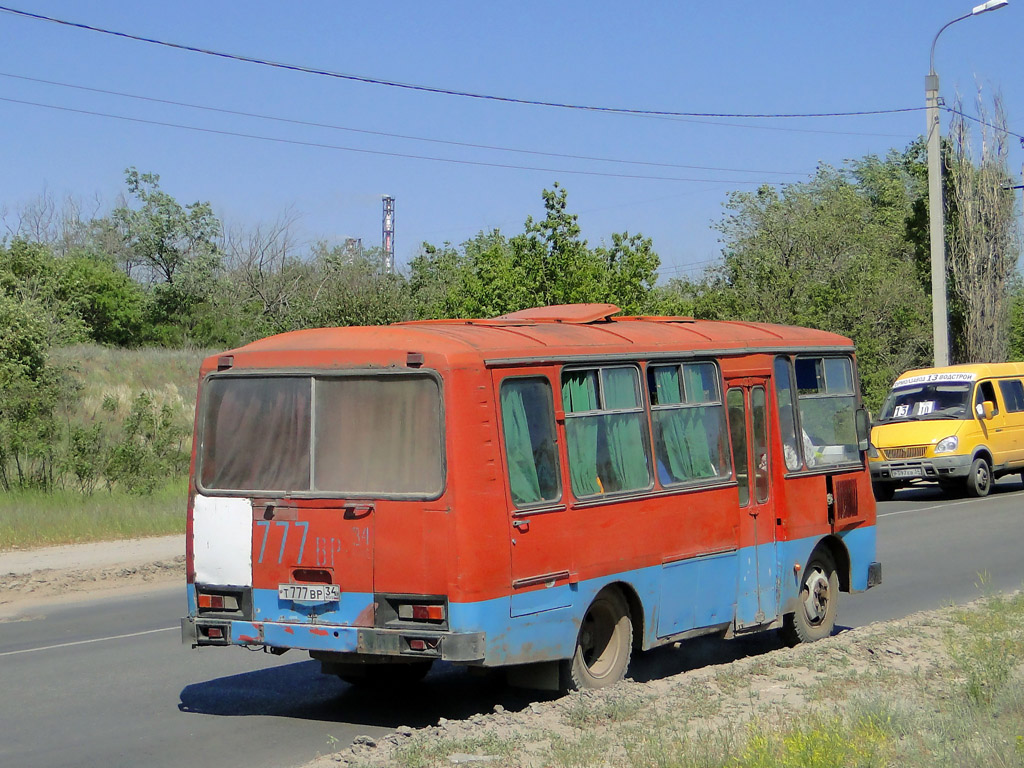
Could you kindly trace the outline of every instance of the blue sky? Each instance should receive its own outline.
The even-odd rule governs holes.
[[[380,245],[382,193],[395,196],[396,263],[406,265],[424,241],[460,243],[482,230],[520,231],[526,215],[542,216],[541,190],[560,182],[591,246],[623,230],[653,237],[664,279],[693,273],[720,255],[714,224],[730,191],[807,178],[817,166],[904,147],[924,129],[924,111],[872,116],[807,119],[684,119],[630,116],[465,98],[305,74],[198,54],[0,13],[0,207],[11,216],[42,193],[115,203],[128,165],[160,174],[162,187],[184,203],[208,199],[229,228],[269,223],[289,209],[299,215],[298,234],[307,239],[361,237],[366,245]],[[715,113],[819,113],[923,107],[929,45],[941,25],[971,10],[971,0],[909,0],[905,2],[577,2],[262,2],[0,0],[0,5],[130,34],[223,52],[389,81],[526,100],[660,111]],[[954,24],[938,40],[936,67],[947,104],[959,90],[973,113],[976,83],[1003,96],[1011,130],[1024,134],[1024,102],[1019,45],[1024,24],[1024,0],[1012,0],[1008,7]],[[133,99],[80,87],[345,128],[313,127]],[[44,105],[151,121],[142,123],[36,106]],[[1023,155],[1014,139],[1009,168],[1018,173]],[[153,124],[187,125],[207,132]]]

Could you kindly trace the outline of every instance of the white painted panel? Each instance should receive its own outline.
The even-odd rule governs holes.
[[[211,497],[196,495],[193,512],[193,531],[194,561],[197,583],[209,585],[234,586],[252,586],[252,507],[250,499]]]

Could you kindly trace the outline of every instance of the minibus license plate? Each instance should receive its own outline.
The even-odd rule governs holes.
[[[317,603],[336,602],[340,601],[340,586],[335,584],[279,584],[279,599],[303,603]]]
[[[891,476],[895,478],[902,478],[919,477],[923,476],[923,470],[919,467],[912,467],[914,468],[895,469],[891,470]]]

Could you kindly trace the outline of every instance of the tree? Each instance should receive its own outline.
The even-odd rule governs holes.
[[[949,250],[948,262],[955,301],[952,333],[954,358],[958,363],[1006,361],[1009,350],[1011,286],[1020,252],[1013,186],[1007,167],[1007,141],[1006,120],[1000,98],[994,98],[994,116],[989,119],[979,90],[978,101],[982,142],[980,156],[976,158],[972,148],[971,130],[965,118],[958,97],[951,128],[951,144],[948,162],[950,188],[948,236]]]
[[[651,241],[641,235],[613,233],[611,245],[590,249],[582,236],[576,215],[568,212],[566,190],[556,183],[553,190],[543,190],[545,217],[539,221],[527,216],[523,232],[509,239],[499,231],[481,232],[457,248],[447,243],[440,247],[424,244],[421,254],[411,263],[410,290],[420,317],[491,317],[535,306],[581,302],[612,302],[628,313],[648,311],[659,260]]]
[[[133,167],[124,171],[129,192],[136,200],[140,207],[133,208],[126,205],[116,208],[111,217],[138,263],[144,266],[154,276],[170,285],[180,282],[192,282],[186,289],[188,293],[202,293],[202,282],[220,267],[220,254],[215,240],[221,235],[221,225],[208,202],[196,202],[184,207],[159,187],[159,174],[140,173]]]
[[[717,225],[724,245],[722,264],[710,270],[698,284],[677,283],[676,307],[702,317],[743,319],[815,327],[853,337],[857,347],[863,392],[869,407],[877,407],[895,376],[928,359],[929,303],[915,267],[915,249],[907,238],[907,228],[921,191],[919,174],[913,172],[914,145],[905,153],[890,153],[885,159],[869,156],[841,170],[822,165],[811,180],[777,189],[765,185],[755,192],[733,192],[727,205],[728,213]],[[660,296],[662,308],[673,299],[670,295]]]

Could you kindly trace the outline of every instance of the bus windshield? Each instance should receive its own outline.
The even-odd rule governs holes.
[[[395,375],[297,376],[214,376],[206,382],[200,407],[202,419],[198,457],[202,487],[208,490],[258,492],[274,495],[295,493],[355,496],[392,496],[437,497],[443,489],[442,423],[439,383],[428,375]]]
[[[971,383],[928,383],[905,387],[898,387],[893,389],[886,398],[876,423],[890,423],[914,420],[937,419],[963,419],[970,416],[969,402],[971,389]]]

